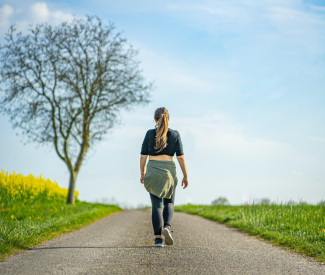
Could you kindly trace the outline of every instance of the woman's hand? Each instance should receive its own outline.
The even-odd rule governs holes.
[[[183,189],[187,188],[188,186],[188,179],[184,177],[182,181],[182,186],[184,186]]]
[[[144,177],[146,169],[145,170],[146,165],[146,161],[148,156],[146,155],[141,155],[140,160],[140,170],[141,178],[140,176],[140,181],[143,185],[144,179]]]
[[[180,156],[178,156],[177,159],[182,170],[183,174],[182,186],[184,186],[183,189],[187,188],[188,186],[187,171],[185,159],[184,155]]]
[[[143,185],[144,179],[144,175],[146,174],[142,174],[140,180],[140,181]]]

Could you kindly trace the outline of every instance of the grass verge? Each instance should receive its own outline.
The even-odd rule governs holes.
[[[75,205],[68,205],[61,201],[46,202],[38,201],[31,204],[18,203],[7,208],[2,208],[2,213],[0,216],[0,261],[9,255],[19,251],[51,239],[63,233],[67,233],[81,228],[99,219],[116,212],[123,211],[118,206],[112,205],[95,204],[77,201]]]
[[[274,244],[289,248],[297,252],[313,257],[319,261],[325,262],[325,206],[303,205],[297,205],[293,206],[285,205],[254,205],[232,206],[216,206],[194,205],[184,205],[182,206],[175,206],[175,210],[204,217],[216,221],[227,224],[251,235],[258,236],[269,241]]]

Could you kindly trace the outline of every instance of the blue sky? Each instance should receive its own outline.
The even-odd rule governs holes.
[[[152,102],[144,108],[136,108],[130,112],[121,111],[122,123],[89,153],[78,177],[77,184],[81,199],[91,201],[104,198],[112,198],[126,205],[150,204],[149,196],[139,182],[139,152],[146,130],[154,127],[153,114],[157,107],[165,106],[170,112],[170,128],[179,130],[182,137],[189,170],[189,189],[177,188],[176,203],[208,203],[220,196],[225,196],[235,205],[245,201],[267,197],[277,201],[297,200],[301,199],[315,204],[325,197],[325,1],[272,0],[258,1],[245,0],[237,1],[222,0],[218,1],[127,1],[42,1],[0,1],[0,40],[2,44],[5,31],[14,23],[22,32],[27,30],[28,24],[46,21],[55,24],[71,19],[73,15],[80,17],[86,14],[97,15],[106,21],[115,22],[117,32],[121,31],[131,44],[140,50],[139,57],[144,75],[148,81],[155,81],[156,90],[152,94]],[[35,144],[24,145],[24,138],[15,135],[20,132],[12,129],[7,117],[1,116],[0,121],[0,167],[10,172],[40,174],[57,181],[62,186],[68,186],[68,172],[64,164],[50,147],[39,147]]]

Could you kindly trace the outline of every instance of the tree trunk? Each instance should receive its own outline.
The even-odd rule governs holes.
[[[75,202],[75,197],[74,195],[75,191],[75,187],[77,175],[78,174],[73,171],[70,171],[70,178],[69,189],[67,199],[67,204],[74,204]]]

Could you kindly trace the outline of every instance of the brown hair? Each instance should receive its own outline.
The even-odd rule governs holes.
[[[167,145],[167,138],[168,126],[169,114],[166,108],[162,107],[161,108],[157,108],[154,115],[154,118],[157,122],[156,129],[156,144],[155,149],[158,153],[162,151]]]

